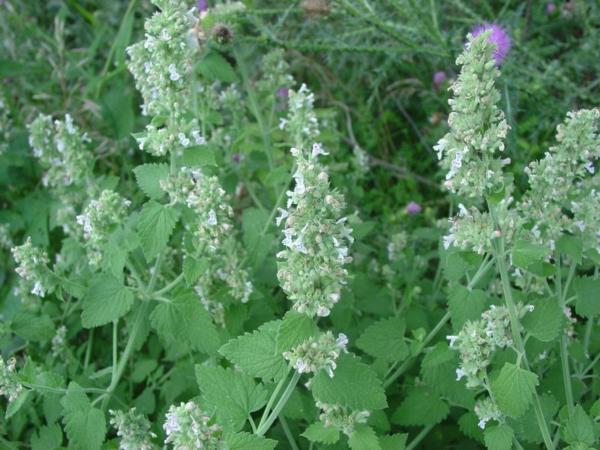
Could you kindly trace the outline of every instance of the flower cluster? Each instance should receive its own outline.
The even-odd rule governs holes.
[[[590,237],[586,241],[592,244],[588,246],[600,250],[599,205],[600,207],[599,180],[596,171],[596,163],[600,155],[600,111],[593,109],[570,112],[563,124],[558,126],[556,136],[557,144],[549,149],[541,160],[532,162],[525,170],[529,179],[530,189],[524,197],[519,206],[520,212],[532,226],[530,236],[532,240],[547,245],[553,250],[555,241],[565,232],[576,234],[581,233]]]
[[[484,398],[478,399],[474,407],[474,411],[476,415],[479,420],[478,425],[481,429],[485,429],[486,424],[491,420],[494,420],[498,422],[502,420],[503,416],[495,402],[489,397],[482,397]]]
[[[28,126],[29,134],[29,142],[35,157],[39,159],[40,164],[45,171],[42,181],[44,185],[53,191],[59,206],[56,210],[56,223],[62,227],[65,233],[70,234],[77,210],[81,207],[87,196],[93,193],[94,184],[89,182],[92,171],[93,155],[86,149],[86,143],[90,141],[86,134],[81,132],[74,123],[72,118],[68,113],[63,121],[57,120],[53,121],[51,117],[46,115],[40,115]]]
[[[237,18],[246,8],[244,4],[240,1],[236,2],[219,3],[210,9],[207,4],[198,4],[199,18],[195,30],[195,36],[198,45],[203,46],[209,39],[218,45],[227,44],[233,39],[236,27]]]
[[[129,56],[128,67],[134,77],[136,85],[142,96],[142,115],[155,116],[153,121],[146,126],[146,132],[136,136],[141,149],[145,150],[154,155],[161,156],[178,149],[190,141],[190,135],[196,142],[195,135],[200,136],[196,123],[189,123],[184,113],[190,110],[193,97],[189,91],[187,79],[192,70],[193,56],[196,50],[190,43],[190,34],[195,22],[193,16],[187,12],[186,2],[179,0],[154,0],[153,3],[161,9],[145,22],[145,40],[130,46],[127,50]]]
[[[487,193],[501,190],[505,184],[502,168],[510,163],[510,159],[498,159],[495,152],[504,150],[504,140],[509,128],[502,111],[497,105],[501,96],[493,84],[499,75],[493,56],[494,44],[488,41],[489,31],[476,37],[470,36],[465,50],[457,59],[457,64],[461,65],[462,69],[456,82],[451,87],[455,97],[448,101],[452,109],[448,119],[450,130],[438,143],[435,148],[442,165],[447,171],[445,185],[451,192],[471,198],[481,198]]]
[[[136,413],[135,408],[133,408],[127,412],[111,410],[109,412],[111,416],[110,423],[116,430],[117,435],[120,439],[119,446],[119,450],[150,450],[154,447],[151,440],[156,437],[156,434],[150,431],[151,425],[147,418],[142,415]]]
[[[71,116],[67,114],[63,121],[57,120],[53,121],[51,117],[46,115],[39,115],[28,127],[30,135],[29,142],[35,157],[39,159],[42,166],[46,171],[42,180],[45,186],[55,189],[59,192],[66,187],[72,186],[85,190],[87,180],[90,173],[92,162],[92,156],[85,146],[89,139],[86,134],[82,134],[75,125]]]
[[[172,444],[174,450],[205,449],[217,449],[221,447],[223,432],[221,427],[217,424],[211,423],[211,417],[207,414],[194,402],[192,401],[186,403],[182,403],[178,406],[172,405],[166,415],[166,421],[163,427],[167,436],[165,442],[167,444]]]
[[[8,250],[12,248],[14,245],[11,235],[10,230],[8,226],[4,224],[0,224],[0,249]]]
[[[304,83],[298,90],[289,90],[288,97],[288,114],[287,118],[282,118],[280,122],[280,129],[286,129],[297,143],[308,141],[312,141],[318,137],[320,133],[318,120],[314,111],[314,95]]]
[[[13,357],[6,362],[0,356],[0,395],[5,396],[10,403],[15,400],[23,390],[23,387],[18,380],[16,370],[16,361]]]
[[[262,67],[263,75],[262,79],[257,82],[257,89],[265,95],[272,95],[287,99],[289,93],[294,81],[293,77],[289,74],[290,68],[284,57],[284,53],[282,49],[275,49],[266,54],[263,58],[262,63]]]
[[[56,358],[62,355],[67,348],[65,344],[66,344],[66,336],[67,330],[66,326],[62,325],[56,329],[56,333],[53,337],[51,341],[52,356]]]
[[[343,266],[350,262],[349,247],[353,240],[350,229],[346,223],[347,218],[340,216],[345,206],[343,197],[339,192],[330,189],[328,175],[318,161],[319,155],[326,154],[320,144],[314,144],[310,151],[300,148],[292,148],[291,152],[296,160],[296,171],[293,175],[295,182],[294,191],[288,191],[287,209],[280,209],[277,225],[284,223],[284,238],[282,242],[286,248],[277,254],[280,260],[278,266],[278,277],[283,289],[294,304],[294,309],[311,316],[328,316],[333,306],[340,300],[342,286],[346,283],[347,273]]]
[[[356,425],[366,423],[370,415],[370,411],[352,411],[345,407],[339,405],[322,403],[324,402],[317,401],[316,405],[321,411],[319,418],[325,427],[330,427],[342,432],[348,436],[350,436],[354,431]]]
[[[103,190],[100,194],[99,198],[91,200],[88,205],[81,214],[75,218],[79,227],[80,234],[85,244],[89,261],[92,266],[96,266],[101,262],[103,246],[106,242],[109,234],[116,224],[121,223],[131,202],[123,198],[115,192],[111,190]]]
[[[495,224],[490,214],[486,212],[481,212],[475,205],[468,208],[462,204],[458,204],[459,211],[457,215],[449,219],[450,226],[448,234],[443,237],[444,249],[454,246],[463,250],[470,250],[480,254],[491,251],[492,245],[492,240],[501,236],[510,241],[522,224],[522,220],[515,210],[510,208],[513,202],[512,196],[507,196],[495,205],[497,223]]]
[[[456,371],[457,381],[466,378],[466,386],[470,388],[485,386],[488,368],[495,350],[513,346],[510,328],[510,316],[507,307],[493,305],[482,314],[480,321],[467,321],[457,336],[447,336],[451,347],[460,353],[460,366]],[[526,306],[519,305],[519,317],[524,316],[526,312],[530,311],[534,308],[530,305]]]
[[[20,277],[19,292],[25,300],[28,293],[38,297],[43,297],[54,290],[55,284],[50,270],[47,266],[49,259],[47,253],[43,250],[33,245],[29,237],[24,244],[12,248],[11,252],[17,265],[16,272]]]
[[[197,252],[197,256],[208,258],[211,270],[204,271],[198,283],[199,289],[202,298],[209,296],[215,284],[220,281],[226,284],[232,297],[246,303],[254,289],[246,271],[242,266],[244,255],[234,232],[233,219],[233,210],[230,204],[230,199],[219,183],[217,177],[206,175],[200,170],[183,167],[176,174],[161,182],[161,187],[169,196],[171,204],[181,204],[186,206],[194,212],[194,217],[187,225],[193,236],[193,247]]]
[[[334,372],[336,368],[336,361],[342,352],[347,352],[348,338],[343,334],[339,334],[336,339],[330,330],[316,337],[311,337],[290,351],[283,353],[284,358],[289,361],[294,368],[299,373],[311,373],[315,374],[321,370],[325,370],[330,377],[334,377]]]

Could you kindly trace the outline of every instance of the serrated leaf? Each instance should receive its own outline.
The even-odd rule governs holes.
[[[368,327],[361,335],[357,341],[357,346],[362,350],[374,357],[382,359],[386,361],[402,361],[408,354],[408,348],[404,340],[405,324],[403,320],[397,317],[389,317],[391,318],[382,319]]]
[[[33,341],[38,342],[50,340],[54,334],[55,328],[54,324],[51,318],[44,314],[39,315],[24,311],[15,315],[11,322],[11,328],[16,335],[28,341]]]
[[[215,155],[217,150],[214,146],[207,144],[203,145],[196,145],[185,148],[182,157],[182,163],[188,167],[194,167],[215,166],[217,165]]]
[[[137,183],[141,190],[149,197],[153,199],[159,199],[165,195],[165,191],[160,187],[160,182],[169,176],[169,165],[162,163],[164,164],[144,164],[139,166],[134,169]]]
[[[310,337],[316,336],[318,332],[318,328],[314,320],[306,315],[293,311],[288,311],[280,323],[277,333],[277,351],[282,353],[299,345]]]
[[[151,200],[145,204],[141,211],[138,223],[138,231],[143,251],[145,256],[148,261],[152,259],[165,248],[174,229],[179,217],[178,211],[171,207],[163,205]]]
[[[564,235],[556,241],[556,249],[561,253],[565,255],[570,257],[574,262],[580,263],[582,259],[583,251],[583,242],[581,238],[576,236]]]
[[[592,318],[600,314],[600,279],[597,279],[589,277],[582,277],[574,280],[573,284],[577,298],[575,306],[577,313],[588,318]]]
[[[499,408],[507,416],[515,418],[520,416],[525,413],[532,400],[538,381],[537,375],[525,369],[522,369],[511,363],[505,363],[498,376],[492,383],[492,392]]]
[[[469,408],[473,408],[475,401],[473,391],[466,388],[464,382],[457,381],[455,371],[458,364],[458,354],[449,348],[447,342],[439,342],[426,354],[421,365],[421,372],[423,379],[431,390],[436,393],[445,397],[453,403]]]
[[[408,434],[403,433],[401,434],[396,434],[387,436],[383,436],[379,438],[381,447],[382,450],[405,450]]]
[[[353,450],[381,450],[378,438],[374,430],[370,427],[366,425],[362,424],[358,424],[350,436],[348,441],[349,447]]]
[[[126,314],[132,308],[134,296],[132,292],[113,276],[108,274],[100,274],[91,281],[82,304],[82,325],[87,328],[102,326],[119,318]]]
[[[311,389],[314,398],[325,403],[338,404],[356,410],[374,410],[386,408],[387,404],[384,390],[381,381],[372,369],[357,358],[350,355],[345,355],[338,358],[333,378],[329,377],[323,370],[317,373],[312,380]]]
[[[461,285],[457,285],[450,291],[448,302],[448,307],[451,315],[452,327],[455,332],[459,332],[467,321],[478,320],[483,312],[486,308],[488,301],[487,295],[484,291],[476,289],[470,290]]]
[[[22,390],[15,399],[11,401],[8,405],[6,409],[5,415],[5,419],[9,419],[20,410],[27,400],[29,396],[30,391],[26,390]]]
[[[334,444],[339,440],[340,436],[340,432],[336,429],[332,427],[326,427],[322,422],[318,421],[310,425],[301,435],[310,441],[319,443],[328,444]]]
[[[231,340],[219,349],[219,352],[242,371],[251,376],[261,378],[266,381],[279,380],[285,377],[288,372],[288,366],[280,351],[278,351],[276,345],[276,334],[280,325],[280,321],[274,321],[264,324],[252,333],[248,333]]]
[[[183,271],[187,286],[193,286],[204,271],[208,270],[209,265],[209,261],[205,258],[197,259],[190,256],[186,255],[183,262]]]
[[[63,437],[61,427],[57,424],[50,424],[52,425],[43,426],[32,436],[31,443],[32,450],[54,450],[61,447]]]
[[[555,339],[559,334],[562,329],[564,318],[564,314],[558,303],[557,298],[546,298],[531,302],[534,307],[533,311],[527,313],[522,320],[523,327],[533,336],[537,339],[543,342],[549,342]]]
[[[212,367],[196,365],[196,378],[205,404],[216,412],[219,424],[235,431],[241,430],[250,412],[260,409],[266,403],[267,392],[261,384],[257,384],[251,377],[238,372],[220,367]]]
[[[589,446],[593,445],[595,441],[594,423],[590,417],[585,412],[581,405],[576,405],[572,415],[568,420],[564,428],[564,438],[566,442],[572,445],[577,444],[583,444]]]
[[[508,425],[497,425],[495,426],[488,426],[484,431],[484,440],[487,450],[510,450],[512,447],[512,440],[514,436],[514,432]]]
[[[228,450],[273,450],[277,445],[277,441],[246,432],[240,432],[238,433],[234,433],[226,436],[225,440]]]
[[[67,393],[61,402],[65,411],[64,420],[65,430],[69,440],[69,447],[78,450],[99,450],[104,440],[106,429],[105,417],[102,411],[92,407],[90,402],[80,386],[73,382],[69,384]]]
[[[178,290],[169,303],[161,303],[155,307],[150,316],[150,322],[160,335],[171,341],[179,341],[191,349],[210,354],[215,354],[220,345],[220,339],[216,328],[209,314],[201,304],[196,294],[189,290]]]
[[[520,240],[515,243],[511,253],[512,263],[518,267],[526,270],[535,263],[541,262],[545,256],[546,256],[550,253],[550,249],[546,246],[527,241]]]
[[[219,81],[229,83],[237,81],[238,78],[236,72],[228,61],[216,51],[211,51],[205,55],[203,59],[196,65],[197,69],[203,76],[212,81]]]
[[[392,417],[392,422],[405,426],[420,426],[433,425],[442,421],[449,414],[449,406],[435,393],[423,387],[417,387],[409,390],[407,396],[394,413]]]

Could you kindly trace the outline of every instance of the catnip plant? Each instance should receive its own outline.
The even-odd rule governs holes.
[[[0,288],[0,447],[12,449],[235,450],[413,450],[421,448],[554,449],[598,449],[600,344],[598,339],[600,239],[599,195],[600,113],[596,107],[567,113],[547,151],[520,124],[542,128],[535,113],[514,109],[514,56],[528,41],[511,44],[515,29],[481,20],[461,44],[455,37],[481,13],[467,3],[308,1],[295,6],[228,1],[136,0],[95,11],[65,5],[54,22],[55,47],[43,47],[40,54],[51,54],[53,92],[26,98],[32,84],[16,77],[13,62],[0,68],[0,181],[6,157],[17,161],[14,178],[33,179],[34,184],[12,182],[6,187],[13,198],[23,185],[31,190],[0,215]],[[408,34],[423,43],[410,62],[430,69],[425,88],[415,80],[397,80],[383,91],[391,49],[370,40],[380,30],[408,50]],[[291,46],[295,41],[343,29],[339,17],[352,17],[352,26],[365,22],[370,29],[351,31],[367,40],[346,50]],[[414,174],[381,158],[402,139],[397,158],[410,158],[409,148],[427,148],[411,166],[439,167],[439,173]],[[407,96],[419,93],[418,109],[431,119],[424,125],[409,108],[396,121],[388,106],[400,89]],[[84,59],[78,46],[106,15],[123,14],[123,19],[99,30]],[[413,25],[399,25],[379,18],[376,12],[418,12]],[[366,78],[372,90],[361,108],[342,96],[362,89]],[[0,3],[0,27],[20,16],[10,1]],[[441,10],[463,15],[452,30],[442,28]],[[116,32],[106,54],[98,50],[112,31]],[[376,60],[379,66],[368,77],[360,71]],[[9,34],[3,46],[19,47]],[[89,85],[78,80],[99,72]],[[442,105],[448,90],[448,122]],[[533,151],[519,153],[530,138]],[[330,80],[356,80],[341,87]],[[412,141],[404,126],[419,136]],[[32,55],[29,40],[22,53]],[[280,39],[297,32],[293,42]]]

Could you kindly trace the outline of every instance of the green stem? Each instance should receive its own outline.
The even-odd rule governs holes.
[[[259,423],[259,427],[264,423],[270,412],[272,406],[282,388],[289,373],[290,368],[286,374],[286,376],[282,378],[276,386],[266,405]]]
[[[280,414],[278,417],[280,423],[287,438],[289,443],[292,450],[299,450],[298,444],[296,442],[287,422],[287,421],[284,416]]]
[[[406,450],[412,450],[416,448],[422,440],[426,437],[429,432],[433,429],[434,425],[427,425],[427,426],[423,428],[415,438],[406,446]]]
[[[561,365],[565,395],[567,402],[567,406],[569,417],[572,417],[574,410],[574,401],[569,364],[568,345],[568,335],[564,332],[562,332],[560,342],[560,353]],[[560,302],[561,309],[565,309],[565,300],[569,287],[569,285],[574,275],[576,266],[573,262],[570,268],[568,277],[563,291],[562,282],[562,273],[560,256],[557,256],[556,261],[556,277],[555,281],[558,298]]]
[[[521,324],[519,320],[516,306],[514,301],[512,295],[505,258],[504,239],[502,237],[494,242],[494,258],[496,262],[496,266],[500,274],[502,288],[510,319],[512,337],[517,349],[526,369],[530,371],[530,368],[521,334]],[[554,450],[555,447],[552,441],[547,423],[543,414],[540,400],[536,389],[534,391],[534,398],[533,405],[538,425],[540,429],[545,445],[548,450]]]
[[[283,393],[281,397],[275,406],[272,412],[263,424],[259,426],[255,434],[262,436],[269,430],[272,425],[279,415],[295,388],[300,378],[300,373],[295,371],[288,385]]]
[[[445,314],[418,347],[414,354],[403,362],[383,383],[385,389],[388,387],[407,370],[411,367],[417,357],[451,318],[449,310]],[[489,260],[485,258],[475,274],[468,284],[467,289],[471,290],[476,286],[479,281],[487,272],[493,263],[493,260]]]
[[[111,382],[109,386],[106,390],[106,396],[103,401],[102,405],[102,409],[105,410],[111,397],[119,382],[123,374],[124,370],[133,350],[135,342],[143,323],[149,303],[144,301],[138,311],[132,330],[130,334],[125,348],[111,379]]]
[[[161,296],[166,293],[168,292],[178,285],[184,278],[184,274],[183,273],[179,275],[178,275],[174,280],[161,289],[153,293],[152,296]]]

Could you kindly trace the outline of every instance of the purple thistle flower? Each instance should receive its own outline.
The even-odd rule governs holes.
[[[553,15],[556,10],[556,5],[552,2],[550,2],[546,4],[546,14],[549,15]]]
[[[433,82],[433,86],[435,90],[439,89],[442,84],[446,81],[447,77],[446,73],[443,71],[436,71],[433,76],[432,80]]]
[[[197,3],[197,8],[199,12],[204,12],[208,10],[208,1],[206,0],[198,0]]]
[[[410,201],[406,206],[406,213],[410,215],[414,215],[419,214],[422,210],[422,209],[421,205],[413,201]]]
[[[497,66],[501,64],[510,50],[511,46],[511,40],[506,30],[499,25],[486,23],[486,24],[476,26],[471,32],[472,36],[475,37],[486,31],[491,31],[489,38],[489,42],[495,44],[496,48],[493,55]]]

